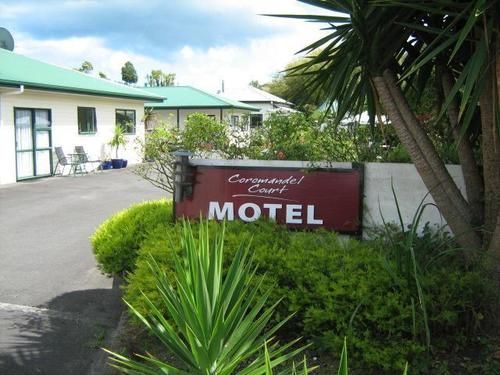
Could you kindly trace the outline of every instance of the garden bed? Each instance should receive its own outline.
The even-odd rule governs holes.
[[[362,373],[400,373],[407,361],[413,373],[487,373],[495,374],[500,368],[497,358],[498,339],[485,336],[491,315],[490,304],[494,296],[483,277],[481,264],[465,265],[452,240],[448,237],[425,230],[423,236],[412,240],[413,260],[401,245],[406,242],[406,234],[395,231],[385,232],[377,240],[366,242],[340,238],[329,232],[291,232],[273,223],[262,221],[250,224],[236,222],[226,223],[225,259],[228,263],[243,239],[252,239],[252,252],[258,268],[257,280],[262,278],[264,289],[273,288],[268,303],[272,304],[282,298],[277,308],[273,323],[292,313],[297,313],[279,332],[283,341],[301,336],[314,345],[309,350],[309,363],[320,363],[323,369],[316,373],[332,373],[341,350],[344,336],[348,336],[350,367]],[[154,302],[160,301],[148,264],[151,254],[172,278],[174,255],[180,252],[180,225],[173,222],[170,203],[161,200],[134,207],[107,221],[93,236],[94,250],[103,270],[108,273],[128,273],[124,289],[125,299],[141,312],[148,313],[141,290]],[[156,345],[145,335],[136,335],[137,321],[132,319],[126,332],[127,350],[134,352],[154,351]],[[213,222],[208,225],[212,234],[221,230],[220,224]]]

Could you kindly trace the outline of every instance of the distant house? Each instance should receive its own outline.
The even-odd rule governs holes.
[[[277,112],[297,112],[293,108],[293,103],[289,102],[284,99],[252,86],[249,86],[241,88],[224,88],[224,92],[218,92],[221,96],[247,104],[258,108],[258,111],[255,111],[250,114],[250,128],[260,126],[265,119],[272,113]]]
[[[145,108],[151,108],[154,112],[158,120],[162,121],[175,126],[179,129],[183,129],[188,116],[194,113],[203,113],[219,121],[229,123],[233,126],[241,125],[245,125],[251,112],[259,111],[257,107],[226,98],[189,86],[169,86],[165,87],[148,87],[143,89],[150,93],[167,98],[161,102],[150,102],[145,104]]]
[[[151,93],[42,62],[0,48],[0,184],[12,183],[17,181],[51,175],[56,164],[53,148],[61,145],[66,153],[72,153],[75,146],[83,146],[91,157],[103,159],[109,156],[111,151],[108,145],[116,124],[122,124],[126,126],[127,145],[120,156],[128,159],[131,164],[141,160],[134,146],[134,139],[144,136],[144,126],[141,121],[144,111],[144,102],[161,101],[163,98]]]

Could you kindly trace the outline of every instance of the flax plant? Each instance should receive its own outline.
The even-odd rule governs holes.
[[[163,270],[152,257],[150,264],[151,271],[155,277],[158,290],[168,313],[164,315],[154,303],[144,294],[149,312],[143,315],[127,303],[131,310],[168,351],[176,357],[178,365],[168,363],[150,354],[138,356],[134,359],[108,351],[112,366],[127,374],[144,374],[148,375],[165,374],[210,374],[225,375],[234,374],[247,375],[272,373],[272,369],[290,360],[306,348],[293,349],[298,340],[282,345],[272,338],[290,317],[268,329],[268,323],[277,304],[265,309],[270,290],[260,293],[260,287],[252,288],[250,282],[256,271],[249,253],[249,243],[242,243],[225,275],[223,275],[224,227],[214,240],[209,238],[208,223],[200,223],[197,241],[189,223],[185,221],[182,234],[183,256],[175,261],[175,281],[171,284]],[[294,374],[296,369],[280,370],[279,374]]]

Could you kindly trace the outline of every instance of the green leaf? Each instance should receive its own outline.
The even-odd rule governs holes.
[[[255,275],[256,270],[249,255],[249,244],[242,244],[234,257],[226,275],[222,277],[224,226],[213,242],[210,238],[208,223],[202,221],[196,241],[189,222],[184,222],[182,234],[183,256],[175,259],[175,285],[171,284],[156,260],[151,258],[149,265],[162,301],[168,312],[165,316],[156,305],[144,294],[148,314],[144,315],[128,303],[129,308],[139,319],[150,333],[157,337],[162,344],[181,361],[185,369],[179,370],[174,366],[150,356],[139,356],[144,364],[113,353],[114,366],[126,373],[134,374],[138,373],[151,374],[169,373],[176,374],[209,374],[228,375],[234,373],[236,368],[251,360],[251,364],[238,370],[242,374],[254,374],[269,371],[274,367],[291,359],[303,351],[304,347],[293,349],[298,340],[279,346],[275,344],[267,346],[275,333],[290,317],[265,330],[279,301],[270,307],[264,308],[271,291],[259,292],[261,281],[257,288],[250,289],[249,282]]]
[[[343,348],[341,354],[338,372],[338,375],[348,375],[348,369],[347,350],[347,343],[346,338],[345,336],[344,341]]]

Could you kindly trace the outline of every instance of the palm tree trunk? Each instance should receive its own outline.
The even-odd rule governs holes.
[[[396,78],[393,72],[388,69],[384,72],[383,77],[392,96],[397,104],[399,110],[406,124],[406,128],[411,134],[418,147],[438,182],[445,190],[453,204],[467,222],[472,222],[472,216],[470,208],[467,202],[454,182],[426,132],[422,128],[414,113],[408,104],[404,95],[396,82]]]
[[[418,172],[451,229],[462,247],[466,249],[478,249],[481,245],[480,237],[474,232],[470,221],[471,215],[466,203],[456,204],[461,201],[456,197],[452,199],[451,193],[459,188],[455,187],[446,186],[454,183],[441,160],[442,167],[435,165],[435,159],[430,163],[427,153],[432,151],[428,149],[430,140],[421,139],[427,137],[426,133],[415,129],[409,130],[413,127],[419,126],[417,120],[413,121],[410,116],[411,110],[399,88],[395,83],[392,72],[388,72],[382,76],[374,76],[373,81],[381,102],[387,113],[401,142],[410,154]],[[468,256],[470,252],[463,252]],[[412,123],[407,123],[407,118]]]
[[[447,110],[448,117],[454,139],[457,145],[457,151],[464,178],[465,185],[468,201],[473,214],[473,225],[479,227],[483,224],[484,204],[484,191],[482,178],[474,154],[472,146],[466,134],[461,135],[459,124],[459,113],[457,101],[453,100],[450,104]],[[443,92],[445,97],[449,96],[455,81],[448,70],[444,70],[441,81]]]
[[[485,208],[484,231],[484,242],[487,247],[496,229],[497,220],[500,204],[500,148],[499,135],[496,129],[496,125],[495,112],[500,104],[494,102],[496,81],[492,69],[487,70],[486,86],[480,98],[481,122],[482,132],[483,170],[484,180]]]
[[[492,277],[494,289],[500,294],[500,210],[497,215],[496,222],[496,227],[494,231],[489,244],[488,253],[490,262],[489,265],[489,271]],[[500,330],[500,298],[496,298],[496,314],[495,323],[498,330]]]
[[[497,204],[496,209],[497,210],[496,223],[491,236],[488,248],[488,252],[491,260],[491,270],[495,288],[498,293],[500,290],[500,201],[500,187],[498,181],[500,172],[500,144],[499,146],[500,129],[496,130],[500,119],[493,117],[494,120],[490,128],[493,132],[496,148],[494,150],[496,157],[496,172],[492,170],[497,180],[496,191]],[[497,110],[496,113],[500,113],[497,108],[500,108],[500,41],[497,37],[495,49],[495,63],[493,64],[496,68],[492,78],[493,86],[496,85],[496,91],[492,90],[492,97],[493,111]],[[500,298],[497,298],[496,315],[496,326],[500,331]],[[488,186],[491,185],[491,176],[486,174],[490,172],[490,167],[487,171],[485,165],[485,184],[488,179]],[[483,144],[483,152],[486,152]],[[481,103],[481,111],[482,105],[487,103]],[[491,167],[495,168],[495,164]],[[487,215],[491,215],[490,211]]]

